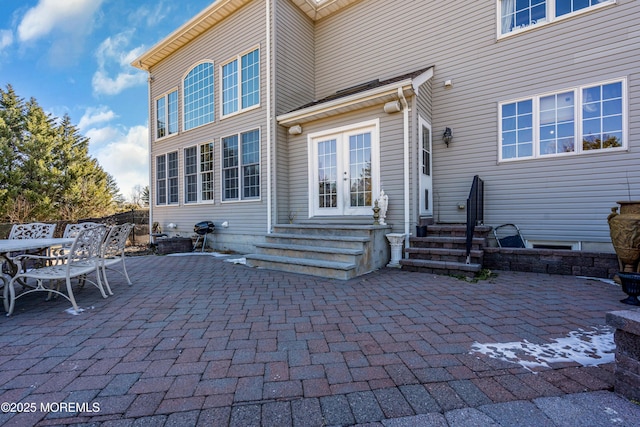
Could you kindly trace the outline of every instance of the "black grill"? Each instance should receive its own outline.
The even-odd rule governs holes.
[[[211,233],[214,231],[215,227],[214,223],[210,221],[202,221],[194,225],[194,232],[201,236],[206,234]]]

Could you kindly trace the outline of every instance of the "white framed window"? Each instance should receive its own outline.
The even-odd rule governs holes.
[[[178,132],[178,91],[177,89],[156,99],[156,138],[159,139]]]
[[[257,129],[221,138],[222,160],[222,201],[233,201],[257,199],[260,197],[260,131]]]
[[[502,36],[514,33],[570,16],[604,6],[615,4],[617,0],[497,0],[498,35]]]
[[[185,191],[184,198],[186,204],[192,203],[211,202],[214,200],[213,187],[214,182],[213,171],[213,142],[192,146],[184,149],[184,179]]]
[[[178,204],[178,151],[168,153],[156,156],[156,205],[169,205]]]
[[[202,62],[191,69],[187,74],[183,80],[183,125],[185,131],[214,121],[214,66],[213,62]]]
[[[239,56],[221,66],[222,117],[227,116],[259,105],[260,101],[260,50],[257,48],[249,52]]]
[[[602,152],[607,150],[626,149],[626,79],[581,86],[571,89],[499,103],[500,138],[499,161],[549,157],[550,156],[572,155],[593,152]]]

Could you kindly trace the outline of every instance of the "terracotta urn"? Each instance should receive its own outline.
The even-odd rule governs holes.
[[[618,214],[618,207],[611,208],[611,212],[608,217],[611,240],[619,260],[621,271],[627,273],[638,272],[638,266],[640,259],[640,201],[619,201],[620,211]]]

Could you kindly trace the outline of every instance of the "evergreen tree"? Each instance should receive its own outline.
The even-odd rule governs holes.
[[[0,90],[0,219],[13,222],[65,220],[74,221],[81,218],[102,216],[112,213],[114,209],[114,199],[120,195],[114,179],[89,155],[89,140],[80,134],[66,114],[58,125],[55,119],[45,113],[33,98],[26,103],[17,96],[9,84],[6,91]]]

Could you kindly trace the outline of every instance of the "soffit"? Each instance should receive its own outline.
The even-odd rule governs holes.
[[[292,0],[305,14],[315,21],[325,17],[351,4],[355,3],[360,0]]]
[[[252,0],[217,0],[201,12],[132,62],[131,65],[137,68],[148,71],[152,67],[199,36],[225,19],[243,6]]]
[[[246,4],[252,0],[217,0],[197,15],[132,62],[132,66],[146,71],[222,21]],[[292,0],[300,9],[313,20],[318,20],[360,0]]]

